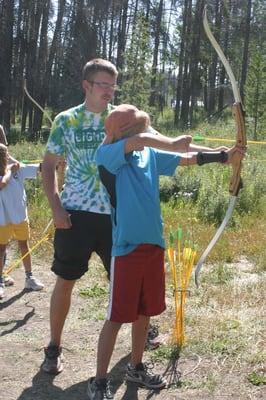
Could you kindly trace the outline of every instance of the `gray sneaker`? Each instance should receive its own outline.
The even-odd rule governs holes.
[[[5,294],[5,287],[4,283],[0,283],[0,300],[4,298]]]
[[[25,289],[33,290],[34,291],[38,291],[43,289],[44,287],[44,285],[38,280],[34,277],[33,276],[29,277],[26,277],[25,284]]]
[[[105,379],[106,378],[97,380],[96,381],[95,377],[91,377],[88,382],[87,393],[89,400],[112,400],[114,397],[112,392],[111,392],[109,380]]]
[[[62,357],[63,359],[62,352],[62,347],[55,345],[49,345],[48,347],[44,348],[45,358],[41,368],[43,371],[49,374],[56,375],[63,371]]]
[[[7,274],[4,274],[3,277],[4,283],[6,287],[9,286],[13,286],[14,284],[14,279]]]
[[[167,380],[166,382],[165,378],[160,375],[153,375],[147,370],[149,369],[146,364],[142,363],[138,363],[135,367],[130,364],[127,365],[126,372],[126,379],[127,381],[136,383],[149,389],[159,389],[164,388],[167,384]]]

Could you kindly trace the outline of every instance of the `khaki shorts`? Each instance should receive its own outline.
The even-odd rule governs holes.
[[[0,226],[0,244],[4,245],[8,243],[10,239],[14,239],[20,241],[24,241],[29,240],[30,236],[29,226],[28,221],[23,221],[22,223],[18,224],[9,224],[4,226]]]

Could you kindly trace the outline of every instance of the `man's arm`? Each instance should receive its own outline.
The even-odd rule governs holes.
[[[57,179],[56,170],[57,165],[62,161],[62,157],[50,153],[46,153],[43,160],[42,167],[42,177],[44,190],[48,199],[49,204],[53,214],[53,218],[56,228],[67,229],[71,227],[71,223],[69,215],[62,205],[60,199]]]

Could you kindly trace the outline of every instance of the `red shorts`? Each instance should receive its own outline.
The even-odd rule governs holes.
[[[164,311],[166,307],[165,302],[165,284],[164,261],[164,249],[155,245],[143,244],[138,246],[135,250],[124,256],[117,256],[112,258],[111,269],[110,292],[110,296],[107,319],[116,322],[122,323],[133,322],[137,320],[139,315],[150,316],[158,315]]]

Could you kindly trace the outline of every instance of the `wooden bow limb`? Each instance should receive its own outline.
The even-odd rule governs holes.
[[[207,18],[206,6],[205,6],[203,19],[203,23],[206,34],[218,55],[229,77],[232,87],[235,102],[232,108],[235,122],[236,124],[236,135],[235,144],[245,149],[247,145],[243,106],[238,86],[233,72],[228,61],[225,56],[220,46],[214,37],[210,29]],[[233,174],[230,180],[229,188],[230,198],[229,205],[227,209],[226,214],[220,226],[209,244],[201,256],[195,268],[195,281],[197,288],[199,285],[199,277],[200,271],[208,255],[222,234],[226,226],[232,215],[236,202],[239,191],[242,187],[241,172],[242,165],[241,156],[236,154],[233,158],[232,163]]]

